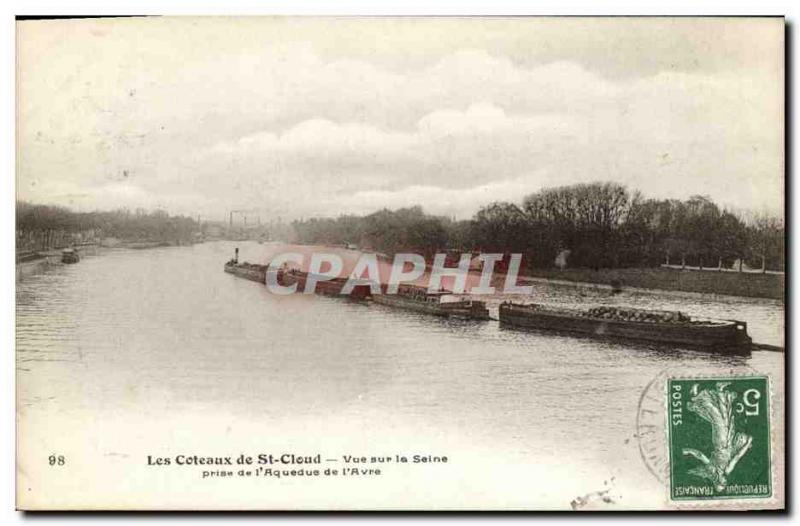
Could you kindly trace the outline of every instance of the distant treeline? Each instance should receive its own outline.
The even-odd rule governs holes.
[[[784,270],[784,227],[782,218],[762,214],[738,213],[723,209],[706,196],[694,196],[687,200],[644,199],[638,191],[631,191],[617,183],[600,182],[549,188],[526,196],[521,203],[495,202],[480,209],[472,219],[459,221],[427,214],[419,207],[403,208],[395,211],[383,210],[364,216],[347,215],[336,218],[314,218],[293,223],[296,241],[311,244],[353,244],[391,254],[404,251],[415,251],[428,255],[446,249],[478,252],[523,253],[530,268],[548,268],[560,266],[598,268],[651,267],[666,263],[705,267],[732,267],[740,262],[754,269]]]
[[[190,242],[197,229],[197,223],[191,218],[183,216],[172,216],[161,210],[150,212],[140,209],[133,212],[125,210],[86,212],[75,212],[63,207],[16,202],[16,244],[18,249],[39,250],[69,245],[71,243],[110,237],[125,241],[140,241],[161,242],[171,244],[181,244]]]

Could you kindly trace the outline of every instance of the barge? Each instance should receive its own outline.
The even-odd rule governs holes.
[[[457,297],[448,291],[428,292],[425,287],[405,284],[399,286],[397,294],[377,294],[372,296],[373,302],[385,305],[442,317],[481,320],[490,320],[489,312],[484,302],[472,300],[457,299],[453,301],[447,301]]]
[[[264,284],[266,284],[267,265],[252,264],[247,262],[239,263],[238,258],[240,249],[236,248],[234,258],[225,263],[224,272],[229,273],[241,278],[246,279]]]
[[[266,278],[267,266],[265,265],[251,264],[246,262],[242,263],[237,263],[232,260],[225,264],[224,271],[241,278],[246,279],[264,284],[266,284]]]
[[[750,352],[752,341],[748,335],[746,322],[732,320],[694,319],[681,312],[612,307],[598,307],[586,310],[554,308],[538,304],[524,304],[504,302],[499,307],[499,318],[501,325],[517,328],[578,334],[589,337],[619,339],[662,344],[734,354],[746,354]]]
[[[339,277],[331,279],[326,276],[317,276],[317,280],[314,291],[317,294],[329,296],[343,296],[352,299],[362,300],[368,298],[371,294],[369,284],[357,284],[349,294],[343,294],[342,291],[348,279]],[[277,280],[279,284],[285,286],[291,286],[297,283],[297,292],[305,292],[308,278],[315,275],[300,270],[296,268],[282,268],[278,270]]]
[[[76,249],[71,248],[67,248],[62,250],[61,258],[61,262],[65,264],[72,264],[80,262],[80,257]]]

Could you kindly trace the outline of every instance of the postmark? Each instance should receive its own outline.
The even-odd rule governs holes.
[[[769,379],[765,376],[742,376],[738,377],[670,378],[667,387],[669,471],[670,499],[675,501],[729,499],[768,498],[772,495],[771,460],[770,403]]]
[[[666,420],[666,407],[664,400],[665,383],[674,371],[667,369],[662,371],[648,383],[642,392],[638,405],[636,421],[636,435],[640,455],[647,468],[661,483],[667,485],[669,478],[669,460],[664,429]]]

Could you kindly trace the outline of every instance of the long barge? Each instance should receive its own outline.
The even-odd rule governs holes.
[[[252,264],[247,262],[239,263],[239,249],[236,247],[234,258],[225,263],[224,267],[224,271],[241,278],[246,279],[260,283],[266,284],[267,265]]]
[[[428,292],[426,288],[413,285],[400,285],[396,294],[372,294],[372,300],[377,303],[392,307],[400,308],[442,317],[481,320],[490,320],[489,312],[484,302],[472,300],[443,301],[455,296],[448,291]]]
[[[333,279],[323,276],[316,276],[317,280],[315,285],[314,292],[321,295],[346,297],[352,299],[364,300],[370,296],[370,288],[368,284],[356,284],[348,294],[343,294],[342,290],[347,282],[347,279],[338,277]],[[279,269],[277,280],[280,285],[287,286],[297,285],[297,292],[305,292],[307,286],[308,278],[315,275],[294,268],[287,269]]]
[[[571,333],[589,337],[619,339],[662,344],[676,345],[681,347],[714,351],[729,354],[746,354],[750,352],[752,341],[747,332],[747,323],[739,321],[729,320],[694,319],[681,312],[612,307],[600,307],[584,310],[554,308],[536,304],[524,304],[504,302],[499,307],[499,320],[502,325],[525,329]]]
[[[253,264],[245,262],[243,263],[239,263],[232,260],[225,264],[224,271],[238,277],[261,283],[266,285],[266,278],[267,266],[265,265]]]
[[[370,288],[368,284],[356,284],[350,294],[342,294],[342,290],[348,280],[342,278],[331,279],[324,276],[319,276],[315,288],[315,293],[323,295],[340,296],[356,299],[366,299],[370,294]],[[267,274],[269,266],[245,262],[239,263],[239,249],[236,247],[234,257],[224,264],[224,271],[235,276],[263,284],[267,284]],[[276,270],[276,278],[279,285],[286,286],[297,285],[297,292],[304,292],[309,277],[313,275],[296,268],[291,268],[284,266]]]

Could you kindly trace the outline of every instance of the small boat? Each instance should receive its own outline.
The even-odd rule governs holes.
[[[61,258],[61,262],[66,264],[70,264],[79,263],[80,259],[78,252],[72,248],[67,248],[62,250]]]
[[[651,343],[676,345],[682,347],[715,351],[733,354],[749,353],[752,341],[747,332],[747,323],[734,320],[695,319],[679,311],[653,310],[604,306],[583,310],[558,308],[535,304],[504,302],[499,307],[499,320],[502,325],[525,329],[572,333],[597,338],[625,339]]]
[[[397,294],[380,294],[372,295],[372,299],[375,303],[420,312],[437,316],[467,319],[484,320],[490,320],[489,312],[484,302],[460,299],[449,291],[443,290],[432,292],[428,292],[427,288],[421,286],[406,284],[401,284],[398,289]]]

